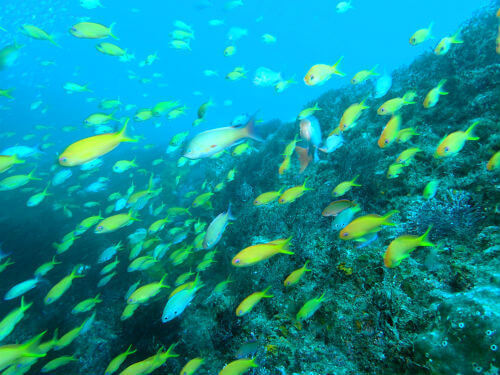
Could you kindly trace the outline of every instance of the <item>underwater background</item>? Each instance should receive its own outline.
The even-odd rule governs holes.
[[[1,374],[262,374],[499,374],[500,362],[500,217],[500,54],[499,1],[325,1],[203,0],[138,2],[107,0],[5,1],[0,4],[0,369]],[[125,126],[127,139],[118,134]]]

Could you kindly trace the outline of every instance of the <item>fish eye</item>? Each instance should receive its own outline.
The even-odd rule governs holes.
[[[238,314],[239,316],[242,312],[241,308],[239,311],[238,309]]]
[[[344,232],[343,235],[345,237],[346,237],[350,234],[348,232]]]
[[[446,152],[450,151],[449,150],[449,147],[445,147],[444,150]]]
[[[389,142],[388,138],[387,140],[386,138],[384,141],[385,144],[388,144]]]
[[[240,259],[236,259],[235,262],[237,264],[241,263],[240,262]]]
[[[385,112],[385,109],[383,108],[380,109],[381,112]]]
[[[314,75],[311,75],[310,78],[311,81],[315,79]]]
[[[99,230],[102,230],[103,228],[102,224],[101,226],[99,226],[95,229]]]

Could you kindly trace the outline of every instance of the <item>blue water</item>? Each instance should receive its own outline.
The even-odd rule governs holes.
[[[409,4],[399,1],[353,1],[354,8],[343,14],[336,14],[334,1],[246,1],[243,6],[227,12],[222,1],[215,1],[213,6],[200,9],[198,1],[137,2],[131,1],[102,1],[104,7],[88,10],[80,7],[78,1],[24,1],[6,0],[1,3],[0,25],[9,31],[0,35],[0,44],[5,45],[14,39],[26,45],[15,67],[1,73],[1,87],[14,87],[17,101],[6,104],[13,110],[2,112],[0,125],[11,130],[13,123],[20,136],[30,131],[34,124],[47,124],[59,128],[66,125],[80,126],[84,118],[97,110],[97,102],[87,103],[86,98],[120,98],[124,104],[135,104],[139,108],[148,108],[162,100],[178,100],[189,107],[188,116],[169,122],[161,120],[167,125],[155,132],[150,121],[136,126],[137,133],[168,139],[173,133],[190,128],[198,106],[212,97],[216,104],[207,114],[206,120],[197,131],[229,123],[235,116],[260,110],[262,118],[294,119],[305,103],[313,100],[330,89],[349,84],[348,80],[358,71],[379,64],[379,72],[388,72],[411,61],[421,53],[434,47],[441,37],[453,34],[464,20],[488,1],[423,0]],[[134,61],[123,63],[116,58],[98,53],[94,47],[100,40],[76,39],[67,30],[82,17],[106,25],[116,22],[115,33],[121,40],[112,41],[137,57]],[[343,78],[335,76],[321,87],[307,87],[302,80],[309,67],[319,63],[333,64],[342,54],[345,58],[340,67],[348,75]],[[275,93],[273,87],[257,87],[252,82],[254,72],[261,65],[281,73],[284,79],[295,77],[297,83],[281,94]],[[173,20],[181,20],[193,27],[195,38],[191,44],[192,52],[169,49],[169,33],[174,30]],[[19,27],[26,23],[33,24],[56,36],[60,49],[45,41],[33,40],[19,33]],[[237,54],[225,58],[223,51],[228,44],[226,37],[229,28],[234,26],[248,29],[248,35],[236,42]],[[407,42],[413,32],[428,25],[431,21],[435,22],[433,33],[436,39],[414,47]],[[68,81],[89,85],[93,93],[67,95],[61,86]],[[247,79],[233,82],[222,78],[236,66],[243,66],[249,71]],[[44,117],[37,111],[28,111],[29,104],[41,99],[50,109]],[[129,69],[142,78],[151,78],[154,72],[164,76],[146,84],[127,78]],[[138,63],[157,51],[160,59],[148,67],[140,68]],[[262,42],[260,36],[268,32],[277,38],[277,42],[269,45]],[[225,25],[215,27],[207,25],[210,19],[224,19]],[[205,69],[217,70],[220,77],[207,77],[202,74]],[[44,60],[56,61],[56,65],[45,67],[38,64]],[[74,139],[65,133],[56,135],[61,140]],[[223,101],[232,100],[232,106],[224,106]],[[201,96],[192,95],[196,91],[202,92]]]

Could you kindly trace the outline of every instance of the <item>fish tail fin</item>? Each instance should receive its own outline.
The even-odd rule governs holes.
[[[290,241],[292,240],[293,236],[291,236],[286,239],[278,242],[277,243],[280,247],[280,251],[278,252],[285,254],[292,255],[295,253],[291,251],[290,252],[289,247]]]
[[[121,130],[117,133],[116,134],[121,142],[136,142],[139,140],[129,137],[126,133],[127,125],[128,125],[130,118],[127,118],[124,125]]]
[[[318,302],[319,300],[320,302],[324,300],[325,292],[321,293],[323,294],[318,298]]]
[[[271,286],[268,286],[267,288],[262,291],[262,298],[271,298],[275,296],[271,294],[268,294],[268,292],[271,288]]]
[[[432,225],[430,225],[426,231],[419,239],[420,241],[419,246],[424,246],[435,247],[435,246],[432,242],[428,241],[428,236],[432,228]]]
[[[464,43],[464,41],[460,39],[460,35],[462,30],[460,28],[451,38],[451,43],[456,44],[460,44]]]
[[[331,71],[332,69],[333,74],[336,74],[343,77],[343,76],[347,75],[346,74],[339,70],[338,67],[339,65],[342,61],[344,57],[345,56],[341,56],[334,65],[331,66]]]
[[[137,349],[132,349],[132,344],[130,345],[129,346],[125,352],[126,357],[127,356],[136,352],[137,352]]]
[[[94,302],[99,303],[103,301],[100,299],[99,299],[101,295],[99,292],[94,298]]]
[[[379,67],[379,64],[376,64],[370,71],[371,75],[375,75],[376,76],[381,74],[374,71]]]
[[[471,134],[473,130],[479,123],[479,121],[476,121],[467,129],[465,133],[467,137],[466,139],[469,140],[479,140],[479,137],[472,136]]]
[[[34,168],[28,175],[29,180],[42,180],[41,178],[33,177],[34,171],[35,173],[36,168]]]
[[[49,39],[49,42],[59,48],[62,48],[62,46],[53,39],[55,38],[51,35],[50,34],[48,41]]]
[[[437,87],[438,89],[439,94],[442,95],[448,95],[449,93],[450,92],[446,92],[442,91],[442,87],[446,84],[447,80],[448,79],[442,79],[439,83]]]
[[[27,304],[25,304],[24,297],[23,295],[21,299],[21,304],[20,308],[23,312],[27,310],[32,306],[33,302],[31,302]]]
[[[169,286],[165,284],[163,284],[163,283],[167,276],[167,273],[165,273],[162,277],[160,281],[159,280],[160,288],[169,288]]]
[[[256,361],[256,357],[252,357],[254,358],[251,358],[249,365],[250,363],[250,367],[258,367],[260,366],[256,363],[255,359]]]
[[[63,263],[61,262],[56,261],[56,257],[55,254],[52,258],[51,262],[54,266],[55,265]]]
[[[130,220],[135,221],[142,221],[138,218],[138,214],[136,211],[135,213],[133,209],[130,209],[128,213]]]
[[[19,159],[17,155],[18,154],[14,154],[12,157],[14,163],[17,164],[25,163],[25,160]]]
[[[305,272],[310,272],[311,270],[312,269],[308,269],[307,266],[309,264],[310,260],[307,260],[304,265],[303,268]]]
[[[243,129],[245,133],[246,137],[248,137],[260,142],[264,140],[256,133],[255,126],[257,113],[255,113],[248,121],[244,128]]]
[[[37,335],[21,345],[23,351],[27,351],[37,346],[47,331],[43,331],[43,332]],[[25,353],[22,355],[30,357],[43,357],[47,354],[46,353],[42,354],[36,353]]]
[[[414,94],[415,95],[414,91],[410,91],[412,90],[408,91],[403,95],[403,98],[402,98],[405,105],[411,104],[415,104],[417,102],[413,101]]]
[[[110,25],[109,30],[109,36],[110,36],[116,40],[120,40],[119,39],[115,34],[114,36],[113,29],[116,25],[116,22],[114,22]]]
[[[390,211],[382,217],[383,219],[382,225],[386,225],[395,226],[396,224],[388,220],[395,214],[400,212],[397,210],[392,210]]]
[[[359,176],[359,174],[357,175],[353,178],[354,179],[350,181],[351,186],[354,186],[359,187],[363,185],[359,184],[358,184],[355,182]]]

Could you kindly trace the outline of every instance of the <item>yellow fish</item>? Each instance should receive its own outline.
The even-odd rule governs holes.
[[[116,23],[112,23],[109,28],[103,25],[95,23],[89,22],[81,22],[74,25],[69,31],[72,35],[78,38],[93,39],[101,39],[111,37],[115,39],[119,39],[113,34],[113,28]]]
[[[333,190],[331,194],[335,197],[339,197],[342,196],[352,189],[352,187],[358,187],[362,186],[362,185],[355,183],[356,179],[360,176],[356,175],[351,181],[345,181],[338,184]]]
[[[255,361],[255,357],[251,359],[240,359],[233,361],[228,364],[220,371],[218,375],[241,375],[246,372],[250,369],[258,366]]]
[[[163,283],[165,281],[167,274],[165,274],[159,282],[155,282],[147,284],[138,288],[131,294],[127,300],[127,304],[144,304],[150,299],[156,296],[160,292],[162,288],[170,288],[169,286]]]
[[[344,112],[340,121],[339,128],[342,131],[344,131],[354,127],[356,124],[356,122],[360,116],[362,111],[369,108],[369,106],[364,105],[366,98],[359,103],[355,103],[349,106]]]
[[[339,232],[339,237],[344,240],[353,239],[357,239],[363,237],[368,234],[380,231],[384,225],[394,226],[395,224],[389,221],[389,218],[400,211],[393,210],[382,216],[374,214],[366,215],[355,219]]]
[[[17,157],[17,155],[11,155],[13,156],[5,155],[0,155],[0,173],[2,173],[8,170],[13,166],[16,164],[20,164],[25,162],[25,160],[22,160]]]
[[[44,304],[47,305],[51,304],[59,299],[71,286],[74,279],[79,278],[83,278],[85,275],[77,274],[78,270],[78,266],[76,266],[69,275],[65,277],[52,287],[47,294],[44,299]]]
[[[105,375],[111,375],[116,372],[129,355],[134,353],[138,350],[132,350],[132,345],[130,345],[125,352],[121,353],[111,360],[111,361],[108,365],[105,371]],[[130,305],[128,306],[132,306],[134,305]]]
[[[442,95],[448,95],[448,92],[446,92],[442,91],[442,88],[447,81],[448,80],[444,79],[439,82],[438,86],[435,87],[429,91],[422,105],[426,108],[430,108],[435,106],[439,100],[439,96]]]
[[[282,194],[283,188],[278,191],[276,191],[266,192],[261,194],[253,201],[253,205],[256,206],[265,205],[272,202],[277,199]]]
[[[384,148],[388,146],[393,143],[396,139],[400,129],[401,121],[401,117],[398,113],[398,115],[393,115],[384,128],[379,138],[377,143],[380,148]]]
[[[284,254],[293,255],[294,253],[289,250],[289,244],[292,238],[292,237],[285,239],[280,239],[267,243],[254,245],[246,248],[240,251],[232,260],[232,265],[238,267],[247,267],[253,265],[270,258],[275,255],[280,253]]]
[[[38,358],[45,357],[47,353],[38,353],[38,344],[46,331],[34,337],[26,342],[22,344],[18,344],[6,345],[0,346],[0,371],[4,370],[4,369],[13,364],[20,359],[24,357],[29,357]]]
[[[398,177],[402,171],[405,166],[404,164],[400,163],[394,163],[389,166],[386,176],[389,179],[393,179]]]
[[[305,85],[311,86],[322,85],[331,78],[332,75],[338,75],[343,77],[345,74],[338,70],[338,66],[344,57],[342,55],[335,64],[331,66],[324,64],[318,64],[311,67],[304,78]]]
[[[263,298],[271,298],[275,296],[266,293],[270,290],[271,286],[269,286],[264,290],[259,292],[255,292],[248,296],[240,303],[236,309],[236,316],[240,317],[250,312],[259,301]]]
[[[420,135],[419,133],[415,133],[417,132],[412,128],[406,128],[400,130],[397,135],[396,140],[399,143],[404,143],[408,141],[415,135]]]
[[[296,316],[296,320],[300,322],[300,321],[308,319],[320,308],[323,301],[324,301],[324,297],[325,293],[324,293],[318,298],[314,298],[308,301],[303,305],[299,311]]]
[[[33,170],[27,175],[16,175],[7,177],[0,181],[0,191],[4,191],[13,190],[29,183],[29,181],[34,180],[42,180],[39,178],[33,177],[33,174],[35,170]]]
[[[105,219],[98,223],[94,231],[96,234],[109,233],[117,230],[123,227],[130,225],[134,221],[138,221],[138,219],[134,217],[131,209],[127,214],[119,214],[111,216]]]
[[[137,142],[137,140],[128,137],[125,133],[129,119],[128,119],[121,130],[115,133],[110,133],[93,136],[78,141],[67,147],[59,157],[59,164],[63,166],[78,166],[86,163],[108,153],[117,147],[121,142]]]
[[[229,46],[225,48],[223,52],[224,56],[228,57],[234,55],[236,52],[236,47],[234,46]]]
[[[401,163],[405,165],[406,166],[410,164],[416,154],[417,153],[422,151],[421,149],[417,148],[410,148],[405,150],[397,157],[396,162],[397,163]]]
[[[279,170],[279,175],[283,175],[285,173],[290,169],[291,157],[286,155],[283,161],[280,165]]]
[[[22,25],[22,27],[24,34],[34,39],[39,40],[46,40],[55,45],[59,47],[61,46],[58,43],[54,41],[53,37],[43,30],[33,25],[32,25],[24,24],[26,25]]]
[[[403,235],[398,237],[391,242],[388,247],[385,253],[384,258],[384,265],[389,268],[393,268],[398,266],[401,262],[403,260],[409,257],[411,252],[418,247],[423,246],[427,246],[434,247],[435,245],[427,240],[428,235],[432,227],[430,225],[424,234],[420,236],[408,235]]]
[[[417,30],[412,36],[409,40],[409,43],[414,46],[424,42],[429,39],[433,38],[431,34],[432,28],[434,23],[432,22],[431,22],[428,28],[425,28]]]
[[[407,91],[402,98],[400,97],[394,98],[387,101],[380,106],[377,111],[377,114],[382,115],[389,115],[393,114],[403,107],[403,106],[417,103],[412,100],[416,94],[412,91]]]
[[[487,169],[488,171],[492,171],[497,170],[500,164],[500,151],[497,151],[490,159],[487,164]]]
[[[314,114],[314,112],[321,110],[321,109],[318,105],[318,103],[314,103],[316,104],[312,107],[305,108],[305,109],[300,112],[298,116],[298,120],[302,120]]]
[[[315,189],[309,188],[305,186],[307,182],[308,178],[306,178],[303,185],[301,185],[290,188],[283,192],[278,201],[281,204],[291,203],[295,201],[296,199],[300,197],[307,191],[313,190]]]
[[[126,50],[124,50],[120,47],[114,44],[107,42],[103,42],[96,45],[96,49],[100,52],[107,55],[114,56],[122,56],[126,54]]]
[[[355,74],[355,76],[351,79],[351,83],[354,85],[362,83],[367,80],[370,76],[375,76],[380,74],[374,71],[378,68],[378,64],[377,64],[370,70],[363,70]]]
[[[287,277],[284,281],[284,285],[285,287],[292,286],[298,283],[304,274],[311,271],[311,270],[306,268],[309,262],[309,260],[307,260],[304,265],[304,266],[296,270],[295,270],[291,273]]]
[[[461,44],[464,42],[463,41],[459,39],[459,35],[461,31],[462,30],[458,30],[453,36],[449,37],[445,37],[439,42],[434,51],[435,54],[439,56],[444,55],[448,52],[451,47],[452,44]]]
[[[480,138],[471,135],[472,131],[479,122],[477,121],[472,124],[465,132],[461,131],[457,131],[450,134],[443,138],[440,142],[438,146],[434,155],[436,158],[443,157],[448,157],[456,155],[464,146],[465,142],[468,140],[477,140]]]
[[[191,375],[195,373],[199,367],[203,364],[204,360],[203,358],[197,357],[198,358],[194,358],[187,362],[181,370],[179,375]]]

